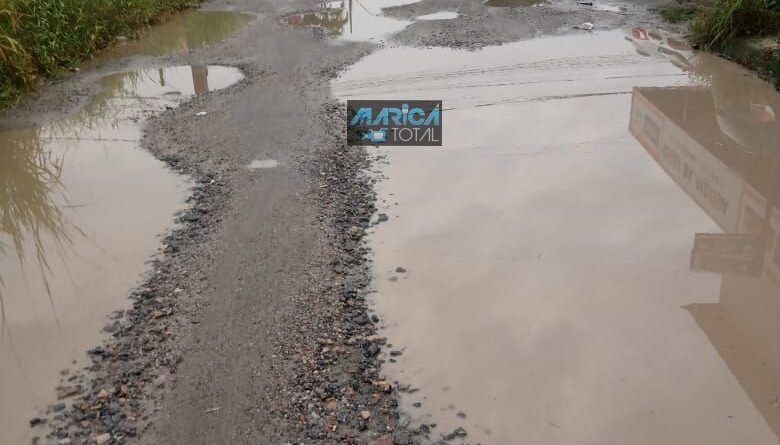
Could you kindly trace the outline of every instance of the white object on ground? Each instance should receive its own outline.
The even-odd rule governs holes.
[[[271,159],[264,159],[262,160],[255,160],[251,161],[247,168],[251,170],[260,169],[265,169],[277,167],[280,163],[278,161]]]

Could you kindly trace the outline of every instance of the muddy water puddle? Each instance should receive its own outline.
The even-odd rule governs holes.
[[[86,64],[85,68],[96,67],[120,58],[140,55],[157,56],[186,53],[190,51],[223,41],[233,33],[247,24],[252,19],[250,15],[226,11],[192,11],[181,14],[162,24],[152,28],[140,39],[121,42]]]
[[[472,52],[437,49],[389,48],[366,57],[333,83],[334,94],[343,99],[443,99],[443,147],[388,147],[369,150],[387,158],[375,165],[383,179],[377,186],[380,210],[391,217],[370,235],[375,271],[375,307],[385,325],[384,334],[401,356],[385,357],[388,377],[420,391],[404,394],[401,401],[415,423],[434,424],[432,442],[462,426],[468,435],[452,442],[491,444],[777,444],[780,433],[780,203],[780,98],[773,88],[726,61],[692,51],[680,41],[662,33],[639,29],[536,39]]]
[[[28,443],[32,435],[41,433],[29,428],[28,420],[56,400],[54,388],[62,370],[78,370],[83,363],[73,361],[101,339],[100,329],[110,321],[105,316],[124,306],[129,291],[149,268],[147,262],[160,246],[160,237],[172,224],[176,210],[183,209],[190,185],[184,177],[169,170],[150,153],[140,148],[141,125],[149,115],[173,106],[190,97],[233,84],[243,77],[238,69],[206,65],[148,69],[111,75],[102,80],[100,92],[75,116],[55,121],[48,126],[0,132],[0,300],[2,312],[0,327],[0,444]]]
[[[415,20],[422,21],[445,20],[449,20],[458,18],[459,14],[453,11],[441,11],[416,17]]]
[[[544,5],[550,2],[543,0],[486,0],[485,3],[486,6],[499,7],[506,7],[510,8],[519,7],[528,7]]]
[[[385,16],[381,9],[415,3],[419,0],[338,0],[322,3],[317,10],[293,14],[286,18],[286,22],[289,26],[298,27],[316,27],[322,29],[330,36],[341,40],[358,41],[384,41],[391,35],[402,30],[413,22]]]

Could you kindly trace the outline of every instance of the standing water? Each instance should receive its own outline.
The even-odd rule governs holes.
[[[387,161],[376,166],[385,179],[376,186],[381,210],[391,216],[370,235],[375,271],[375,306],[384,323],[388,342],[404,354],[387,360],[385,373],[412,389],[401,401],[415,423],[434,424],[432,443],[463,427],[467,435],[456,440],[480,444],[598,445],[777,444],[780,433],[780,163],[780,97],[772,87],[729,62],[691,51],[684,43],[652,30],[635,29],[627,36],[618,31],[535,39],[471,52],[446,49],[386,48],[363,59],[332,84],[341,99],[443,99],[443,147],[388,147],[369,150]]]
[[[147,262],[160,246],[159,238],[173,222],[175,211],[183,209],[189,186],[185,178],[171,171],[140,146],[141,126],[146,116],[177,105],[184,99],[233,84],[243,77],[238,69],[204,65],[146,69],[104,77],[100,92],[74,117],[54,121],[46,126],[0,132],[0,289],[0,428],[3,444],[25,443],[32,436],[27,420],[58,398],[53,386],[61,372],[65,381],[69,372],[79,367],[86,348],[101,341],[100,331],[111,311],[123,308],[126,296],[148,268]]]
[[[336,0],[322,3],[318,10],[293,14],[287,17],[286,21],[289,26],[300,27],[318,27],[330,35],[342,40],[355,41],[375,41],[379,42],[410,25],[412,21],[402,20],[386,16],[382,10],[389,7],[404,5],[417,2],[419,0]]]
[[[71,372],[83,366],[84,351],[101,340],[100,330],[108,321],[106,315],[125,306],[125,298],[149,268],[147,262],[159,249],[161,236],[170,228],[176,211],[184,208],[189,186],[187,179],[171,171],[140,147],[141,125],[148,116],[196,95],[231,85],[243,77],[237,69],[216,66],[196,65],[146,69],[104,77],[99,91],[76,116],[57,120],[46,126],[0,132],[0,320],[0,444],[27,443],[38,432],[29,428],[28,420],[69,391],[55,391],[54,384],[59,377],[69,388]],[[192,11],[150,29],[142,39],[119,44],[84,65],[84,69],[105,65],[123,57],[184,53],[223,40],[250,20],[251,16],[221,11]]]

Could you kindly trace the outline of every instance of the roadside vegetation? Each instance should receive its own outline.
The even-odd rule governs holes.
[[[24,93],[33,89],[41,78],[58,76],[76,67],[79,63],[112,44],[120,36],[137,37],[149,26],[163,20],[170,14],[197,4],[200,0],[0,0],[0,107],[12,104]]]
[[[688,23],[692,40],[702,48],[721,53],[773,79],[780,84],[780,0],[676,0],[678,1],[660,9],[660,14],[671,23]]]
[[[734,38],[741,37],[779,36],[780,32],[780,0],[718,0],[713,7],[704,9],[701,13],[697,15],[691,25],[691,29],[696,42],[709,49],[724,50],[731,43]]]

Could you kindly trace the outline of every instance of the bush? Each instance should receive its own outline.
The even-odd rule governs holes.
[[[780,2],[776,0],[718,0],[715,7],[702,13],[692,24],[691,29],[693,33],[694,40],[705,48],[719,50],[726,48],[733,38],[743,36],[760,36],[777,34],[780,30]]]
[[[118,35],[136,36],[146,27],[158,21],[167,14],[197,4],[200,0],[0,0],[0,82],[0,105],[13,101],[20,93],[30,89],[39,76],[56,76],[65,69],[71,68],[112,43]]]
[[[673,5],[660,9],[661,16],[667,21],[671,23],[677,23],[689,21],[697,15],[699,11],[699,7],[692,5]]]

